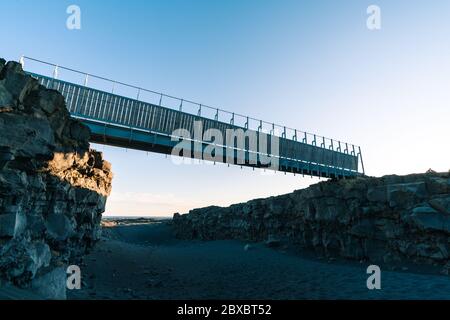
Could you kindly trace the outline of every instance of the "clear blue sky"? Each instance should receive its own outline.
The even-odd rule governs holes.
[[[16,60],[23,54],[215,106],[362,145],[367,174],[373,175],[400,174],[425,171],[429,168],[441,171],[450,169],[450,1],[336,1],[332,0],[298,1],[241,0],[203,1],[92,1],[80,0],[64,1],[4,0],[1,5],[0,34],[1,39],[0,56]],[[261,172],[235,167],[200,165],[176,165],[161,155],[95,145],[112,164],[115,175],[112,195],[108,202],[107,215],[170,215],[177,211],[184,212],[194,207],[216,204],[221,205],[289,192],[318,180],[283,174],[265,175]],[[66,7],[76,3],[81,9],[82,30],[67,30],[66,25]],[[382,30],[371,31],[366,28],[366,9],[373,3],[381,8]]]

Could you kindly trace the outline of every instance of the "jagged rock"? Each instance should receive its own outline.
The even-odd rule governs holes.
[[[61,110],[65,107],[65,102],[63,97],[58,91],[52,90],[37,90],[37,96],[34,98],[37,103],[37,107],[41,108],[46,114],[50,115],[57,111]]]
[[[377,229],[375,228],[374,221],[369,219],[365,219],[360,222],[354,225],[353,225],[349,231],[350,234],[361,238],[375,238]]]
[[[438,198],[432,199],[429,201],[429,205],[434,209],[442,213],[450,214],[450,197],[446,197],[448,198]]]
[[[416,198],[423,199],[427,196],[426,191],[425,182],[419,182],[400,184],[388,185],[387,199],[391,207],[397,207],[399,206],[408,207],[418,199]]]
[[[174,214],[172,225],[178,238],[211,240],[218,239],[239,239],[245,241],[260,241],[264,242],[268,239],[281,239],[295,245],[312,249],[322,255],[343,257],[360,260],[369,260],[376,263],[396,263],[400,261],[418,262],[432,264],[444,264],[448,262],[450,249],[450,197],[449,193],[450,173],[430,173],[403,176],[392,175],[379,178],[366,177],[337,181],[322,182],[305,189],[295,191],[291,194],[255,200],[225,208],[213,207],[192,210],[187,214]]]
[[[431,194],[448,194],[450,191],[450,182],[445,179],[444,179],[437,177],[431,177],[427,182],[427,188]]]
[[[428,205],[418,207],[414,208],[411,217],[415,224],[420,228],[426,230],[433,230],[442,231],[450,234],[450,215],[441,213],[437,211]]]
[[[100,237],[100,225],[101,215],[104,211],[107,197],[111,190],[112,173],[110,164],[103,160],[101,153],[89,148],[89,129],[76,120],[72,119],[65,106],[64,98],[57,91],[46,89],[30,76],[23,72],[20,64],[0,59],[0,278],[24,288],[31,288],[47,297],[64,298],[66,272],[60,266],[68,266],[85,254]]]
[[[50,238],[55,239],[60,241],[65,240],[71,237],[75,234],[76,223],[73,219],[72,222],[64,213],[64,209],[59,212],[55,212],[55,209],[54,212],[50,214],[47,218],[45,222],[46,229]]]
[[[373,187],[368,190],[367,194],[367,198],[369,201],[378,202],[382,203],[387,201],[387,191],[386,186],[380,186],[378,187]]]
[[[71,138],[78,141],[82,141],[88,143],[88,141],[90,136],[90,132],[89,128],[85,126],[78,122],[72,122],[70,126],[70,134]]]
[[[8,62],[2,69],[0,76],[0,91],[7,92],[11,97],[11,106],[17,107],[19,101],[23,101],[23,99],[27,94],[33,85],[32,84],[37,82],[36,80],[27,75],[23,72],[20,64],[11,62]]]
[[[41,267],[48,267],[51,259],[51,254],[48,244],[37,241],[30,241],[25,238],[14,238],[3,246],[0,251],[0,272],[9,279],[13,278],[17,280],[17,283],[22,284],[29,282],[36,274]]]

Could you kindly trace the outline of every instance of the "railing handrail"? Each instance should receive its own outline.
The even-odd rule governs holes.
[[[257,121],[260,125],[263,124],[269,125],[273,127],[282,128],[286,133],[286,130],[290,130],[296,133],[295,136],[299,133],[303,135],[308,135],[315,138],[313,142],[317,142],[316,140],[328,139],[333,146],[333,141],[339,143],[351,146],[359,150],[358,156],[361,154],[360,147],[361,146],[339,140],[329,138],[316,134],[281,125],[252,117],[233,112],[219,108],[215,108],[208,105],[192,101],[187,99],[176,97],[175,96],[137,86],[114,80],[104,77],[81,71],[71,68],[52,63],[23,55],[21,58],[23,64],[23,59],[25,59],[72,72],[89,77],[109,82],[113,84],[117,84],[126,87],[138,90],[138,92],[146,92],[178,101],[181,103],[187,103],[198,106],[201,108],[207,108],[214,111],[224,113],[233,116],[241,117],[248,120]],[[282,133],[283,138],[290,140],[297,141],[287,136]],[[307,140],[306,144],[311,144]],[[341,151],[333,150],[337,152],[343,152]]]

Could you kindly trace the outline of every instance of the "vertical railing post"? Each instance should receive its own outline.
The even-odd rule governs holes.
[[[25,65],[25,59],[24,55],[22,55],[19,60],[20,65],[21,63],[22,69],[24,69]]]
[[[81,114],[82,114],[82,110],[83,106],[86,107],[88,102],[87,99],[87,90],[86,88],[88,84],[88,80],[89,76],[86,72],[83,84],[84,89],[82,90],[81,99],[79,100],[77,99],[77,104],[75,107],[76,113]],[[81,91],[80,92],[81,94]],[[79,101],[79,104],[78,102]]]
[[[217,107],[215,117],[215,121],[218,121],[219,114],[219,110]]]
[[[54,68],[52,76],[53,80],[52,78],[52,89],[56,89],[55,85],[55,81],[58,77],[58,67],[57,64]]]
[[[183,108],[183,99],[180,100],[179,111],[182,112]]]
[[[259,153],[260,151],[261,134],[262,130],[262,120],[259,120],[259,125],[257,129],[258,134],[257,135],[257,145],[256,152],[258,153],[257,156],[257,164],[259,158],[259,162],[261,157]]]
[[[363,173],[364,176],[365,174],[365,170],[362,156],[361,147],[358,147],[359,150],[358,155],[361,161],[361,165]]]
[[[53,79],[57,79],[58,77],[58,66],[57,64],[54,68],[53,73]]]

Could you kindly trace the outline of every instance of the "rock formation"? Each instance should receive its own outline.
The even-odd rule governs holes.
[[[239,239],[247,241],[266,241],[269,245],[283,241],[302,247],[313,249],[321,255],[371,261],[382,264],[400,262],[425,263],[443,266],[442,271],[448,274],[450,267],[449,259],[450,245],[450,173],[431,173],[402,176],[387,176],[379,178],[362,177],[346,180],[322,182],[292,193],[271,198],[254,200],[225,208],[213,207],[192,210],[186,215],[174,214],[173,227],[179,238],[212,240],[217,239]]]
[[[23,72],[20,64],[0,59],[0,278],[15,285],[33,290],[48,298],[65,298],[66,272],[67,266],[78,262],[80,257],[99,239],[101,214],[104,212],[106,199],[110,192],[112,176],[110,164],[102,159],[102,154],[89,148],[89,129],[78,121],[71,118],[66,108],[63,96],[56,91],[47,89],[39,84],[35,79]]]

